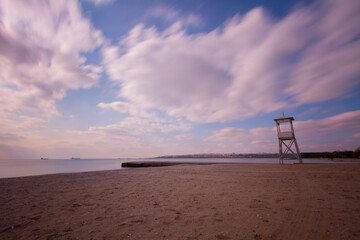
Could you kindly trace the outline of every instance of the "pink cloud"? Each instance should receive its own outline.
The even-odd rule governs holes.
[[[116,102],[108,103],[100,103],[99,102],[98,107],[105,109],[109,109],[120,112],[125,113],[127,113],[131,111],[131,104],[127,102],[117,101]]]
[[[119,96],[132,103],[143,107],[160,109],[172,116],[184,117],[191,121],[202,122],[221,122],[251,117],[262,112],[270,112],[289,107],[294,107],[302,104],[319,102],[347,95],[358,82],[356,80],[360,73],[360,51],[358,38],[359,30],[358,26],[360,6],[359,1],[351,0],[344,2],[333,1],[321,1],[309,7],[299,7],[281,20],[275,20],[268,16],[263,8],[255,8],[243,16],[236,16],[220,27],[208,33],[187,34],[185,27],[170,27],[161,33],[154,27],[147,28],[141,24],[137,26],[116,46],[109,46],[103,50],[105,68],[112,80],[121,84]]]
[[[172,26],[168,29],[176,30],[184,26],[194,25],[193,26],[201,25],[202,21],[201,17],[193,13],[190,13],[186,15],[181,14],[181,12],[173,7],[162,5],[158,5],[150,9],[145,13],[145,17],[147,18],[151,18],[151,17],[163,19],[168,22],[172,22]]]
[[[323,136],[332,134],[338,132],[349,132],[358,131],[360,127],[359,128],[360,116],[360,110],[356,111],[343,113],[332,117],[318,120],[296,121],[294,122],[294,126],[297,130],[296,135],[300,137],[308,137]]]
[[[180,140],[192,140],[193,138],[194,137],[190,134],[180,134],[178,135],[177,136],[176,134],[175,139]]]
[[[103,127],[90,127],[89,130],[91,132],[105,132],[109,134],[128,136],[140,136],[144,134],[152,133],[157,132],[161,132],[166,133],[176,131],[187,131],[191,129],[191,124],[178,121],[168,121],[164,119],[156,118],[151,119],[151,118],[129,117],[115,124],[108,125]]]
[[[216,131],[214,131],[212,135],[203,139],[206,141],[210,141],[227,142],[235,142],[245,140],[247,140],[251,138],[251,135],[248,130],[240,128],[230,127],[226,128],[224,128],[220,130]]]
[[[356,133],[351,136],[355,138],[360,138],[360,133]]]
[[[105,110],[111,110],[116,111],[138,117],[143,118],[148,118],[152,119],[157,118],[156,114],[152,113],[147,109],[142,107],[142,106],[127,102],[121,101],[114,101],[116,102],[106,103],[100,102],[97,106]]]
[[[92,2],[97,6],[110,4],[111,3],[115,1],[116,0],[84,0],[82,1]]]
[[[360,120],[360,110],[358,111],[348,112],[322,119],[317,120],[299,121],[294,121],[295,134],[300,143],[300,147],[305,151],[310,151],[314,150],[319,151],[325,150],[329,151],[349,149],[353,151],[358,143],[350,138],[358,136],[352,132],[358,132],[360,128],[359,124]],[[231,143],[237,144],[242,142],[242,149],[238,150],[243,152],[243,149],[257,152],[262,151],[253,147],[276,153],[277,135],[275,127],[272,128],[254,128],[248,130],[240,128],[224,128],[213,132],[212,135],[204,138],[205,141],[209,141]],[[333,138],[332,136],[338,133],[347,133],[348,137],[338,138],[340,137]],[[329,139],[319,141],[317,137],[325,136]]]
[[[155,7],[154,7],[149,10],[148,11],[145,15],[147,17],[151,17],[160,18],[164,19],[168,21],[171,21],[180,17],[180,11],[175,9],[176,8],[165,6],[160,5]]]
[[[312,108],[311,108],[297,115],[298,117],[309,116],[313,115],[319,112],[320,111],[320,107],[314,107]]]
[[[92,27],[90,21],[82,16],[80,4],[76,1],[17,1],[5,0],[0,2],[0,93],[0,113],[5,114],[17,113],[27,111],[40,112],[47,115],[58,114],[55,105],[55,101],[64,97],[68,89],[89,88],[98,83],[99,75],[103,68],[85,63],[85,59],[79,53],[91,51],[102,44],[104,40],[100,32]]]

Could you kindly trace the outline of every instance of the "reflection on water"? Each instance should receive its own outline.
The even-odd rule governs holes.
[[[24,159],[18,159],[0,160],[0,178],[16,177],[25,176],[40,175],[60,173],[80,172],[95,171],[108,170],[121,169],[121,162],[138,161],[164,161],[187,162],[198,162],[211,163],[215,162],[220,163],[261,163],[278,164],[278,158],[192,158],[190,159],[50,159],[46,160]],[[336,162],[329,160],[303,159],[303,163],[336,163]],[[295,160],[293,161],[286,161],[286,163],[293,163],[298,162]]]

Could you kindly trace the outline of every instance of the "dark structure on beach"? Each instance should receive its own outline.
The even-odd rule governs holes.
[[[295,135],[293,126],[292,122],[294,119],[293,117],[289,117],[283,116],[274,120],[276,123],[279,145],[279,164],[283,164],[287,154],[291,152],[295,158],[299,160],[299,163],[302,163],[302,160],[300,152]],[[286,131],[282,131],[280,125],[283,124],[287,125],[288,129]],[[294,145],[295,149],[291,149]]]

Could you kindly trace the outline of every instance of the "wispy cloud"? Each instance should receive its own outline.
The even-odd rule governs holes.
[[[192,140],[193,138],[194,137],[190,134],[178,134],[180,135],[175,135],[175,139],[180,140]]]
[[[97,6],[101,6],[109,4],[115,2],[115,0],[84,0],[82,1],[91,2],[93,3]]]
[[[122,136],[141,136],[148,133],[158,133],[165,132],[163,133],[178,131],[187,131],[191,129],[191,124],[179,121],[174,124],[174,122],[170,122],[163,119],[155,118],[157,119],[147,119],[135,117],[129,117],[115,124],[108,125],[103,127],[90,127],[89,130],[91,132],[104,132],[108,134],[112,134]]]
[[[360,138],[360,133],[356,133],[352,135],[354,136],[352,137],[356,138]]]
[[[296,136],[303,137],[307,137],[324,136],[337,133],[337,132],[341,132],[345,133],[348,131],[352,132],[360,130],[360,124],[359,126],[360,118],[360,110],[357,111],[347,112],[330,117],[323,119],[317,120],[297,121],[293,124],[299,130]]]
[[[173,7],[161,5],[157,5],[157,6],[150,8],[145,15],[146,18],[159,18],[169,22],[174,23],[174,25],[169,28],[174,28],[174,26],[182,27],[185,26],[197,26],[201,24],[203,20],[202,20],[200,16],[194,13],[183,14],[178,10]]]
[[[116,102],[106,103],[99,103],[97,106],[105,110],[111,110],[119,112],[133,116],[144,118],[156,118],[156,114],[150,112],[145,108],[139,105],[136,105],[132,103],[121,101],[114,101]]]
[[[318,120],[296,121],[294,122],[295,134],[300,143],[300,147],[305,151],[315,150],[318,151],[325,150],[329,151],[346,149],[353,150],[357,147],[355,141],[349,141],[349,138],[358,136],[352,132],[358,132],[360,128],[359,124],[360,120],[360,111],[353,111]],[[205,141],[211,141],[225,143],[232,143],[237,144],[241,143],[243,148],[238,151],[261,151],[276,152],[277,138],[276,127],[272,128],[255,128],[251,129],[235,128],[224,128],[213,132],[212,135],[204,138]],[[330,137],[340,133],[344,136],[336,138],[336,143],[333,142],[334,138]],[[328,137],[328,141],[324,140],[318,141],[318,137]],[[302,143],[302,139],[308,139]]]
[[[360,47],[358,37],[360,31],[358,27],[360,5],[358,1],[352,0],[342,2],[334,1],[321,1],[311,6],[297,8],[283,19],[275,20],[268,16],[263,8],[257,8],[240,17],[236,16],[224,25],[209,33],[187,34],[183,25],[179,28],[170,27],[161,32],[154,27],[147,28],[143,25],[136,26],[118,45],[104,49],[104,64],[111,79],[120,83],[119,96],[130,102],[144,107],[161,109],[170,115],[184,117],[191,121],[202,122],[221,122],[251,117],[257,114],[346,96],[357,83],[357,78],[360,73]],[[177,16],[174,11],[171,16]]]
[[[168,21],[177,19],[180,15],[180,11],[175,9],[174,7],[162,6],[158,5],[158,6],[153,7],[146,12],[145,17],[150,17],[161,18]]]
[[[319,112],[320,111],[320,107],[313,107],[297,115],[299,117],[310,116],[315,114]]]

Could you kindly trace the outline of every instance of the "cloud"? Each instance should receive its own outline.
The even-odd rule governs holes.
[[[117,134],[131,136],[140,136],[144,134],[160,132],[165,133],[176,131],[189,131],[193,126],[189,123],[184,121],[179,118],[163,117],[159,117],[156,112],[152,112],[145,108],[142,108],[141,106],[126,102],[120,101],[109,103],[99,103],[97,106],[105,110],[111,110],[120,112],[126,114],[131,115],[118,123],[102,127],[92,127],[88,129],[91,131],[104,131],[113,134]]]
[[[180,11],[175,9],[176,8],[163,6],[157,5],[159,6],[154,7],[147,11],[148,12],[144,15],[147,17],[161,18],[168,21],[176,19],[180,16]]]
[[[211,136],[203,138],[206,141],[231,142],[245,141],[249,142],[254,141],[252,142],[257,142],[261,140],[263,137],[263,139],[274,138],[275,135],[276,137],[276,129],[274,128],[254,128],[249,130],[241,128],[229,127],[220,130],[214,131]]]
[[[33,154],[37,149],[40,152],[44,151],[45,146],[53,141],[49,139],[44,140],[44,137],[40,136],[40,132],[44,127],[45,120],[40,118],[25,116],[26,115],[21,115],[11,118],[0,118],[0,158],[26,158],[37,157]],[[42,142],[45,143],[41,146],[39,146],[38,142]]]
[[[169,28],[172,29],[178,29],[185,26],[197,26],[201,24],[202,24],[203,20],[200,16],[193,13],[189,13],[185,15],[183,14],[178,10],[173,7],[171,7],[163,5],[158,5],[152,8],[151,8],[146,12],[145,17],[148,18],[158,18],[163,19],[168,22],[172,22],[174,24]]]
[[[100,103],[99,102],[98,107],[105,109],[109,109],[120,112],[125,113],[129,113],[132,106],[131,104],[127,102],[117,101],[116,102],[108,103]]]
[[[186,117],[189,121],[204,122],[221,122],[248,118],[260,113],[272,112],[280,109],[296,107],[303,104],[319,102],[346,96],[358,82],[360,71],[360,48],[358,36],[360,32],[357,24],[360,20],[360,2],[353,0],[343,2],[333,1],[320,1],[310,6],[296,8],[284,18],[279,20],[272,19],[263,8],[256,8],[241,16],[235,16],[222,26],[208,33],[187,34],[183,25],[177,28],[173,26],[160,32],[154,26],[149,27],[139,24],[116,46],[110,46],[103,51],[105,69],[112,80],[118,82],[120,87],[119,94],[124,100],[143,107],[161,109],[171,116]],[[170,16],[177,16],[176,11]]]
[[[167,142],[165,142],[163,138],[158,136],[159,134],[174,133],[190,130],[191,124],[186,123],[179,120],[168,121],[161,118],[152,118],[128,117],[116,123],[104,126],[95,126],[91,127],[86,130],[70,130],[56,133],[57,139],[48,139],[46,148],[51,152],[51,155],[62,156],[71,154],[83,157],[89,157],[93,158],[100,157],[133,157],[156,156],[161,152],[165,152],[169,151],[168,145],[172,147],[175,151],[179,144],[174,146]],[[47,142],[42,139],[39,141],[42,143]],[[37,153],[42,151],[36,148]]]
[[[320,107],[313,107],[297,115],[298,117],[311,116],[319,112],[320,112]]]
[[[150,136],[152,140],[150,141],[154,144],[154,139],[158,138],[156,135],[160,133],[182,132],[186,132],[192,129],[192,124],[180,118],[177,118],[165,116],[160,117],[158,112],[147,109],[132,103],[121,101],[115,101],[117,102],[105,103],[99,103],[97,106],[105,110],[111,110],[123,113],[130,116],[114,124],[101,127],[98,126],[90,127],[87,132],[92,133],[99,134],[110,137],[114,137],[118,136],[123,137],[145,138]],[[192,136],[189,134],[177,134],[174,138],[178,140],[191,140]],[[160,144],[164,144],[162,139]]]
[[[350,141],[349,138],[358,136],[353,132],[358,132],[360,128],[359,124],[360,120],[360,110],[358,111],[348,112],[322,119],[316,120],[298,121],[294,121],[295,134],[302,151],[309,151],[313,150],[320,151],[324,150],[329,151],[334,151],[334,149],[355,149],[355,145],[354,141]],[[212,135],[204,138],[204,141],[212,141],[214,142],[242,144],[242,148],[248,151],[258,152],[261,151],[275,152],[277,148],[277,135],[276,128],[255,128],[251,129],[233,128],[225,128],[212,132]],[[318,141],[319,137],[326,137],[326,140]],[[334,138],[331,136],[335,136],[340,133],[344,135]]]
[[[84,0],[82,1],[91,2],[97,6],[104,5],[106,5],[114,2],[116,0]]]
[[[60,126],[48,128],[44,119],[25,116],[19,116],[13,119],[8,119],[0,118],[0,158],[38,158],[42,157],[59,158],[68,158],[76,156],[89,158],[120,157],[136,157],[153,156],[158,143],[154,143],[152,135],[156,135],[159,131],[164,133],[186,129],[190,126],[179,122],[177,126],[170,123],[166,123],[162,124],[158,121],[141,119],[127,118],[118,123],[100,127],[91,127],[86,130],[69,130]]]
[[[193,138],[194,137],[190,134],[178,134],[180,135],[175,135],[175,139],[180,140],[192,140]]]
[[[110,134],[122,136],[141,136],[145,134],[152,133],[156,133],[160,132],[165,133],[177,131],[187,131],[191,129],[191,124],[178,121],[176,123],[167,121],[164,119],[156,118],[154,119],[134,117],[128,117],[123,120],[115,124],[108,125],[103,127],[90,127],[89,130],[91,132],[105,132],[106,134]]]
[[[105,110],[111,110],[127,114],[129,114],[133,116],[144,118],[156,118],[156,114],[152,113],[150,113],[147,109],[142,107],[142,106],[127,102],[121,101],[114,101],[116,102],[106,103],[100,102],[97,106]]]
[[[294,127],[300,130],[296,130],[296,135],[300,137],[307,137],[324,136],[336,133],[337,132],[351,132],[358,131],[360,128],[359,124],[360,120],[360,110],[357,111],[347,112],[338,115],[323,119],[319,120],[315,120],[299,121],[294,122]]]
[[[30,130],[43,128],[43,124],[45,120],[39,118],[31,117],[23,115],[18,116],[18,117],[11,119],[0,118],[0,142],[6,143],[7,141],[5,140],[14,140],[25,139],[26,137],[26,132],[30,131]]]
[[[352,137],[356,138],[360,138],[360,133],[356,133],[352,135],[354,136]]]
[[[101,67],[87,64],[85,59],[81,54],[85,52],[90,52],[101,45],[104,41],[101,32],[92,27],[90,21],[82,16],[80,4],[76,1],[17,1],[5,0],[0,2],[0,109],[1,114],[33,112],[38,112],[48,115],[58,114],[55,105],[55,101],[64,97],[68,89],[89,88],[98,83]]]

